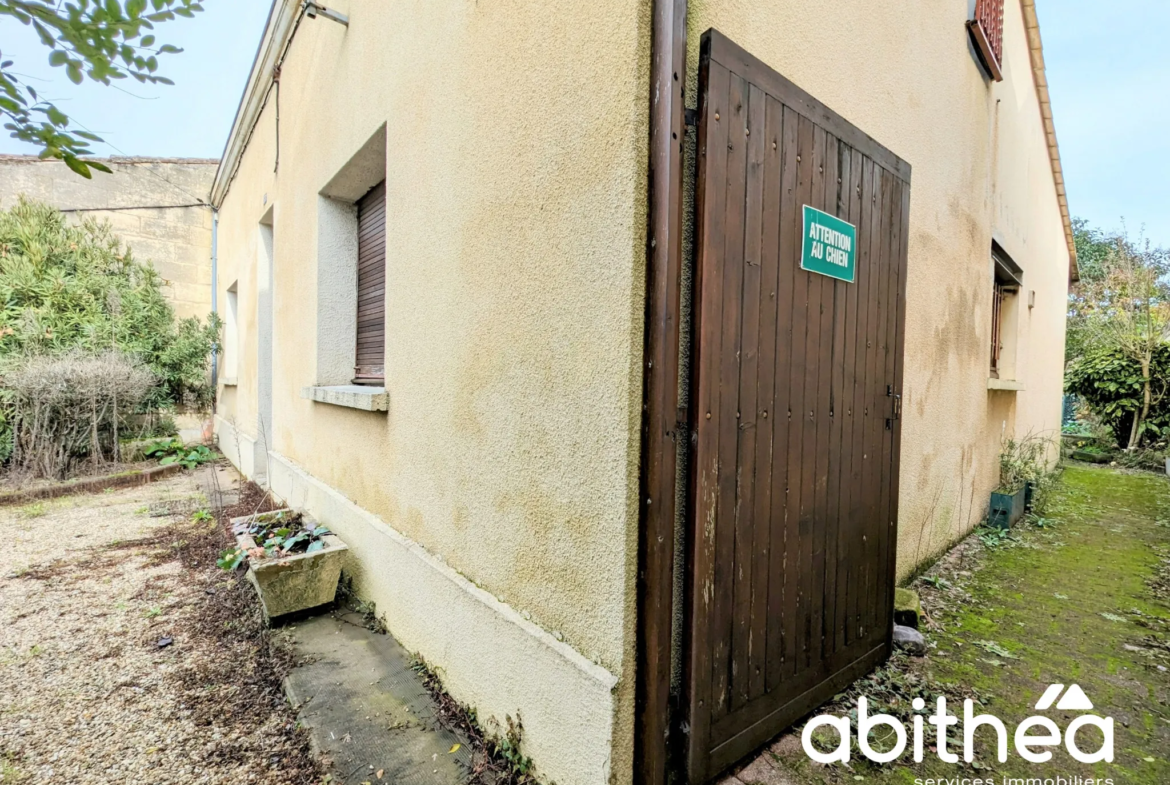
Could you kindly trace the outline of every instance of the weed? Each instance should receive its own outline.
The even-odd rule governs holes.
[[[204,445],[185,446],[181,439],[173,439],[156,442],[146,447],[142,452],[146,457],[159,459],[160,466],[164,466],[178,463],[188,470],[193,469],[203,464],[216,460],[216,454]]]
[[[29,519],[41,517],[47,513],[47,508],[44,502],[38,502],[19,508],[18,515],[20,518]]]
[[[440,722],[446,727],[470,740],[472,750],[472,768],[469,785],[492,783],[496,785],[534,785],[536,781],[532,773],[533,762],[521,752],[521,745],[523,728],[519,718],[506,717],[507,727],[502,735],[489,733],[481,727],[474,709],[460,705],[445,691],[438,675],[421,658],[416,658],[412,667],[421,677],[425,686],[437,703]]]
[[[196,511],[192,517],[193,522],[198,523],[207,523],[215,521],[215,516],[208,509],[204,508]]]
[[[1014,544],[1015,541],[1010,530],[987,526],[981,526],[977,531],[977,535],[984,546],[989,549],[993,550],[1010,544]]]
[[[496,752],[508,765],[514,774],[523,777],[531,773],[532,765],[531,759],[523,755],[520,749],[522,734],[522,726],[519,719],[514,720],[510,715],[506,717],[507,729],[504,736],[490,742]]]
[[[1029,525],[1042,529],[1052,528],[1055,524],[1051,519],[1032,514],[1028,514],[1025,519]]]
[[[15,760],[11,753],[6,753],[0,759],[0,783],[15,785],[29,781],[28,776],[16,765]]]
[[[154,606],[144,613],[145,618],[156,618],[162,614],[162,610],[159,606]]]
[[[946,579],[936,575],[922,577],[922,582],[938,590],[949,588],[952,585]]]
[[[388,630],[383,620],[377,616],[376,603],[363,600],[354,592],[352,576],[348,575],[343,572],[340,578],[336,599],[338,605],[361,615],[367,628],[380,634],[387,634]]]

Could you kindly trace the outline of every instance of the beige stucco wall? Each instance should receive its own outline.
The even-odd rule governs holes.
[[[238,281],[241,350],[237,385],[221,391],[219,416],[257,437],[257,242],[260,217],[272,209],[275,253],[274,427],[262,437],[283,460],[342,494],[580,655],[619,677],[611,703],[614,744],[596,770],[563,771],[576,751],[566,729],[564,761],[545,743],[535,756],[538,768],[560,783],[630,779],[638,430],[640,413],[647,149],[648,4],[637,0],[559,6],[533,1],[507,4],[336,3],[350,18],[348,29],[323,19],[302,22],[281,73],[280,170],[275,174],[274,102],[265,108],[219,215],[220,297]],[[299,390],[316,382],[318,193],[383,123],[387,129],[387,413],[362,412],[302,399]],[[383,607],[395,607],[393,580],[374,554],[354,566],[359,588]],[[421,634],[410,639],[441,670],[457,655]],[[535,683],[550,676],[539,662],[518,659],[513,668]],[[350,530],[376,550],[377,524]],[[524,730],[535,744],[540,730],[527,717]],[[468,650],[496,642],[467,640]],[[440,613],[433,626],[455,623]]]
[[[281,71],[279,172],[274,100],[261,113],[220,214],[220,300],[236,284],[240,306],[238,384],[220,388],[220,444],[246,472],[269,473],[274,487],[351,538],[358,589],[389,612],[389,628],[443,671],[455,696],[498,718],[522,701],[536,765],[562,783],[631,780],[636,499],[644,289],[649,2],[624,0],[556,7],[532,0],[511,4],[336,4],[351,17],[348,29],[322,19],[303,22]],[[691,0],[688,102],[693,105],[700,34],[714,25],[913,164],[898,569],[903,576],[979,521],[995,481],[1001,437],[1057,430],[1068,262],[1018,6],[1008,2],[1004,83],[988,83],[968,50],[965,4],[910,0],[792,3],[785,0]],[[318,382],[320,192],[383,124],[387,141],[387,414],[309,402],[299,391]],[[988,391],[993,236],[1026,270],[1017,322],[1021,392]],[[273,422],[258,427],[259,279],[264,216],[272,218],[274,250]],[[555,727],[557,686],[570,684],[590,716],[609,711],[605,738]],[[597,698],[607,673],[616,678],[611,704]],[[607,744],[604,765],[596,764],[594,742]]]
[[[974,59],[966,31],[967,3],[930,0],[842,0],[797,4],[786,0],[691,0],[689,22],[689,105],[694,105],[700,36],[714,26],[913,165],[901,457],[898,575],[902,577],[976,525],[986,512],[988,495],[997,483],[1001,439],[1031,433],[1059,437],[1065,314],[1069,258],[1042,128],[1020,7],[1014,0],[1005,3],[1004,82],[990,82]],[[989,251],[994,236],[1025,270],[1018,323],[1019,377],[1025,391],[988,391],[993,267]],[[1036,290],[1036,307],[1027,308],[1027,291]]]
[[[11,206],[21,194],[66,211],[74,218],[86,217],[109,221],[124,243],[128,245],[138,260],[151,263],[165,281],[164,290],[180,318],[195,316],[204,322],[211,311],[211,264],[212,220],[209,193],[218,161],[213,160],[124,158],[102,159],[113,171],[113,175],[96,172],[90,181],[78,176],[59,161],[46,161],[33,156],[4,156],[0,156],[0,205]]]

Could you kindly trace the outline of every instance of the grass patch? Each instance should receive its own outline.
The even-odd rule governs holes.
[[[899,655],[816,713],[845,714],[856,708],[856,698],[864,694],[875,707],[906,720],[913,712],[908,700],[923,697],[931,714],[934,695],[943,693],[953,714],[967,696],[1004,721],[1010,734],[1022,720],[1040,712],[1064,729],[1079,712],[1036,711],[1035,704],[1049,684],[1079,684],[1095,705],[1095,714],[1114,718],[1115,761],[1080,765],[1061,746],[1048,764],[1029,764],[1019,757],[1010,738],[1008,763],[998,764],[991,748],[992,734],[977,734],[975,764],[943,764],[929,748],[922,764],[913,764],[909,751],[894,763],[879,766],[855,755],[850,765],[814,766],[801,751],[784,756],[783,764],[801,783],[843,783],[862,777],[868,784],[897,785],[928,777],[1052,778],[1093,777],[1138,785],[1170,783],[1170,545],[1170,484],[1165,477],[1080,465],[1068,466],[1050,492],[1042,518],[1031,516],[1002,537],[980,528],[915,581],[927,616],[924,629],[931,652],[919,661]],[[961,748],[962,739],[952,731],[947,749]]]
[[[43,502],[36,502],[18,508],[17,513],[18,517],[25,519],[32,519],[44,516],[48,510],[47,505]]]

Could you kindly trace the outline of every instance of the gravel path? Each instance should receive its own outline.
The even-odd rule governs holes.
[[[253,593],[241,574],[227,575],[213,565],[224,540],[219,523],[192,514],[206,505],[197,476],[186,473],[156,484],[97,495],[71,497],[14,508],[0,508],[0,530],[6,533],[0,555],[0,783],[312,783],[321,777],[278,687],[290,663],[285,647],[263,628]]]

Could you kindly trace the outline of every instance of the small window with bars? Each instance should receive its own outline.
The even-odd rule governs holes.
[[[358,201],[358,252],[356,354],[354,384],[384,386],[385,344],[386,238],[386,190],[384,180]]]
[[[983,65],[991,77],[996,81],[1002,81],[1004,10],[1004,0],[976,0],[974,18],[968,21],[967,25],[975,48]]]

